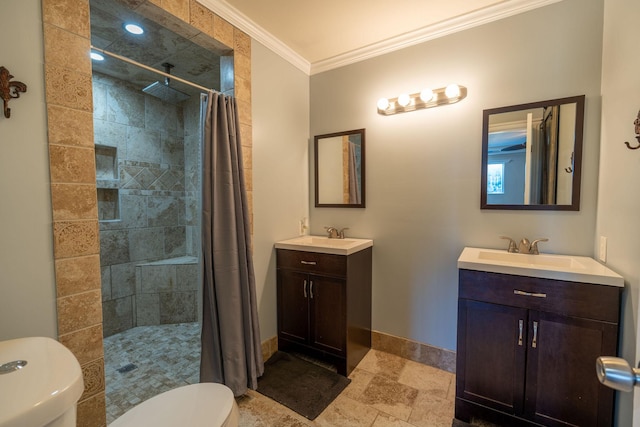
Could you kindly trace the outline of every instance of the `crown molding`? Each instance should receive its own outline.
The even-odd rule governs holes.
[[[196,0],[259,42],[308,75],[313,75],[355,63],[415,45],[502,19],[562,1],[563,0],[510,0],[467,14],[444,21],[342,54],[329,58],[311,63],[263,28],[259,26],[248,17],[223,0]]]
[[[195,0],[199,3],[205,6],[221,17],[259,42],[308,75],[310,74],[311,63],[292,49],[263,28],[259,26],[247,16],[223,0]]]
[[[454,18],[450,19],[367,46],[339,55],[312,63],[310,75],[316,74],[348,65],[399,50],[431,40],[462,31],[541,7],[556,3],[563,0],[511,0]]]

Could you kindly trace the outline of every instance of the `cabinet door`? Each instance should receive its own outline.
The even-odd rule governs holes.
[[[316,348],[339,355],[344,355],[346,348],[346,315],[345,280],[311,275],[310,280],[309,297],[311,308],[311,344]]]
[[[278,305],[278,330],[281,337],[298,343],[305,344],[308,342],[309,332],[309,316],[308,295],[309,279],[307,274],[280,269],[278,271],[277,291]]]
[[[602,355],[615,355],[617,343],[617,325],[605,322],[568,317],[544,312],[531,311],[527,361],[527,379],[525,411],[528,418],[547,426],[611,426],[613,410],[613,390],[600,384],[595,373],[595,360]]]
[[[519,414],[523,410],[524,392],[525,357],[527,339],[526,330],[528,311],[524,309],[463,299],[460,299],[458,321],[458,349],[456,393],[457,397],[493,408],[509,414]]]

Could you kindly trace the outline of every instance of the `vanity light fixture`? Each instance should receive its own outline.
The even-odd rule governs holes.
[[[377,103],[378,110],[386,110],[390,105],[390,103],[388,99],[386,98],[380,98]]]
[[[445,89],[445,94],[448,99],[451,99],[456,98],[460,96],[460,86],[456,84],[449,84]]]
[[[420,92],[420,100],[425,103],[427,103],[431,101],[434,97],[434,93],[432,89],[424,89],[424,90]]]
[[[456,103],[463,99],[467,96],[467,88],[457,84],[451,84],[445,87],[436,89],[425,89],[418,93],[409,94],[402,94],[395,98],[380,98],[377,103],[378,113],[382,115],[389,115],[421,109]]]
[[[140,35],[144,33],[144,29],[139,25],[134,23],[129,23],[124,25],[125,30],[132,34],[136,35]]]
[[[410,95],[405,93],[400,95],[399,96],[397,100],[397,104],[402,107],[406,108],[411,102],[412,99],[411,99]]]

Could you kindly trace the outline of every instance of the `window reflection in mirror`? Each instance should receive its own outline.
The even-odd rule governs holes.
[[[365,165],[364,161],[365,133],[364,129],[315,136],[314,141],[315,165],[315,207],[365,207],[365,184],[364,176]]]
[[[579,210],[580,186],[580,174],[584,112],[584,96],[573,97],[485,110],[483,116],[483,135],[481,209],[568,210]]]

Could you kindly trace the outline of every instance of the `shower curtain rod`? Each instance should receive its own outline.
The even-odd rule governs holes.
[[[91,50],[92,50],[123,61],[130,64],[147,70],[163,76],[180,82],[196,88],[206,92],[210,92],[221,93],[221,92],[205,87],[189,81],[176,76],[153,68],[123,56],[95,47],[91,45]]]

